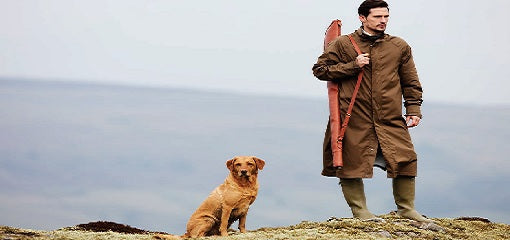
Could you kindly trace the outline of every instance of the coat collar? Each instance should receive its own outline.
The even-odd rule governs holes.
[[[375,36],[371,36],[365,33],[362,26],[355,32],[356,36],[357,34],[361,40],[367,42],[378,42],[383,40],[387,38],[389,35],[384,33],[381,35]]]

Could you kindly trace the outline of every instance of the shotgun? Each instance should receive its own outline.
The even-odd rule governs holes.
[[[333,166],[339,169],[343,168],[343,163],[342,156],[343,146],[342,142],[353,108],[363,75],[363,71],[359,71],[358,77],[348,109],[343,123],[341,123],[338,95],[339,88],[338,84],[332,81],[327,82],[330,116],[331,146],[333,158]],[[327,45],[341,34],[341,21],[337,19],[332,21],[332,22],[326,31],[326,35],[324,41],[324,49],[326,49]],[[358,54],[362,54],[352,35],[348,35],[349,38],[355,49]]]
[[[342,152],[342,140],[340,136],[341,124],[338,97],[338,84],[332,81],[328,81],[327,84],[329,105],[330,115],[329,119],[330,123],[331,141],[331,146],[333,158],[333,166],[339,168],[343,167]],[[328,44],[336,38],[341,35],[341,20],[336,19],[332,21],[326,31],[324,41],[324,51]]]

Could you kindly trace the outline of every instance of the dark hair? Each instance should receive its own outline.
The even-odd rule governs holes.
[[[366,0],[359,6],[358,10],[358,14],[367,17],[369,14],[371,9],[376,8],[385,7],[389,10],[388,4],[383,0]]]

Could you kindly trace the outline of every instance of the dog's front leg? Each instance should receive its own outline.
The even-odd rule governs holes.
[[[222,214],[220,222],[220,228],[219,228],[221,236],[228,236],[227,228],[228,226],[230,215],[232,211],[232,208],[227,207],[226,209],[225,206],[222,210]]]
[[[238,227],[241,233],[245,233],[246,231],[246,223],[247,213],[239,217],[239,223]]]

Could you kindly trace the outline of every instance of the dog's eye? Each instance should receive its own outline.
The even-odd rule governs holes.
[[[242,165],[241,163],[237,163],[234,165],[238,167]]]
[[[254,166],[255,164],[251,162],[250,163],[249,161],[248,166]]]

